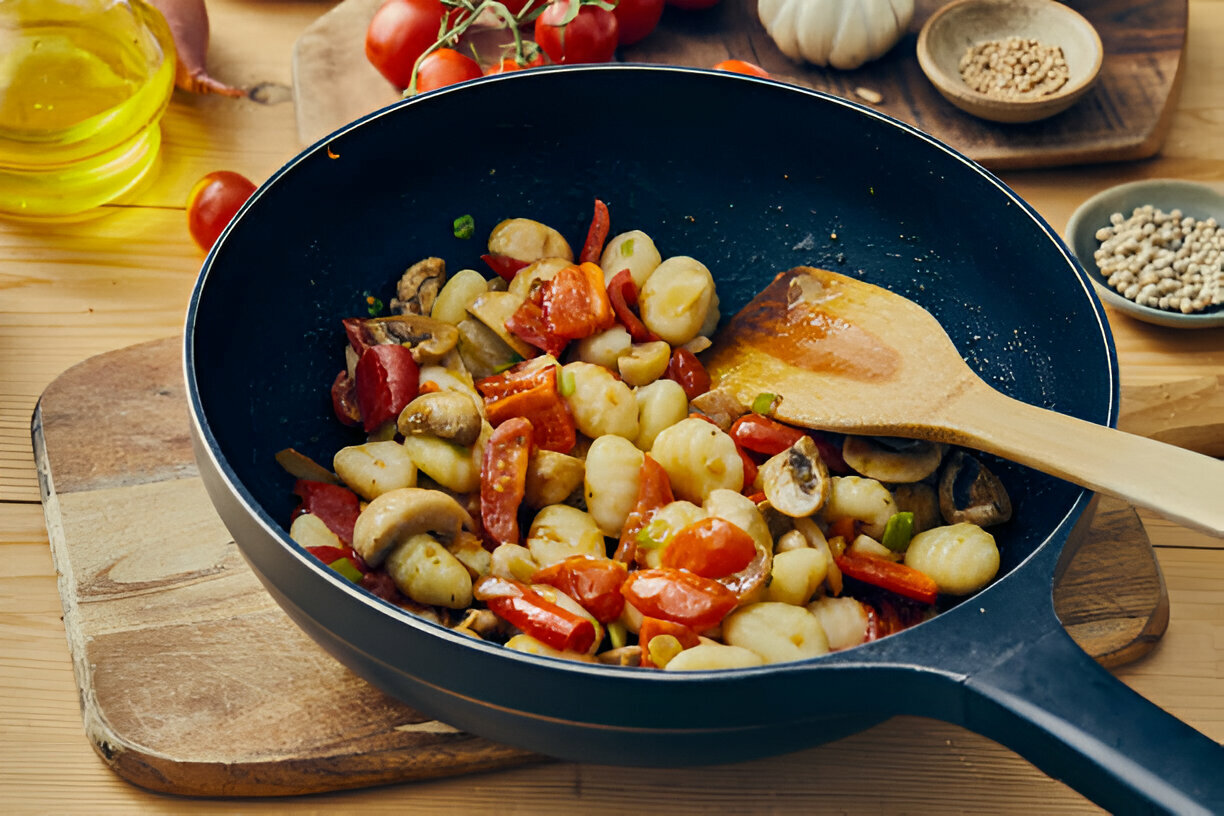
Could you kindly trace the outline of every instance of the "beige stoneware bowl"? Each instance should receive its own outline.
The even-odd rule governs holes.
[[[1064,111],[1078,100],[1092,87],[1100,71],[1104,53],[1099,35],[1090,22],[1069,7],[1053,0],[955,0],[935,13],[921,29],[917,45],[917,55],[922,71],[948,101],[972,115],[995,122],[1016,123],[1037,121]],[[971,46],[993,40],[1005,40],[1011,37],[1032,38],[1047,46],[1061,46],[1070,74],[1065,85],[1055,93],[1030,99],[999,99],[974,90],[964,82],[959,69],[960,60]]]

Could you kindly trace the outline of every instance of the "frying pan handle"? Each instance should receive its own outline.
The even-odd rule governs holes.
[[[980,380],[964,392],[973,399],[959,399],[946,407],[948,424],[969,436],[960,443],[1000,456],[1153,511],[1173,521],[1224,539],[1224,501],[1220,501],[1220,487],[1224,482],[1224,462],[1202,454],[1031,405],[1002,394]]]
[[[1152,704],[1103,669],[1058,626],[1034,642],[1015,649],[986,671],[971,674],[964,682],[970,693],[966,695],[963,725],[1012,748],[1053,778],[1073,777],[1072,786],[1110,812],[1224,813],[1224,747]]]

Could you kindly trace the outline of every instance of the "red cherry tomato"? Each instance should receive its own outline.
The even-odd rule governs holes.
[[[693,353],[681,347],[677,347],[673,351],[671,359],[664,375],[665,378],[674,380],[681,385],[690,400],[710,390],[712,380],[704,366]]]
[[[678,640],[683,649],[692,648],[700,643],[699,635],[688,627],[675,622],[644,616],[639,631],[639,642],[641,646],[639,665],[643,667],[655,667],[649,648],[650,641],[661,635],[671,635]]]
[[[736,59],[729,59],[720,62],[714,65],[714,69],[738,73],[765,78],[770,78],[770,74],[764,69],[753,63]]]
[[[749,534],[737,526],[718,517],[710,517],[686,526],[677,532],[668,543],[662,554],[661,561],[662,566],[678,569],[684,569],[706,578],[721,578],[744,569],[756,555],[756,544]]]
[[[419,368],[408,348],[398,344],[381,344],[368,347],[360,356],[355,371],[355,390],[363,421],[363,428],[368,434],[389,421],[394,420],[408,403],[417,396],[419,385]]]
[[[354,492],[342,486],[318,481],[300,479],[295,482],[294,493],[302,500],[294,513],[294,518],[304,513],[316,516],[334,533],[346,547],[351,547],[355,522],[360,512],[360,499]]]
[[[533,444],[533,427],[530,421],[521,417],[515,417],[500,424],[489,437],[483,452],[480,485],[481,519],[490,550],[503,543],[519,544],[520,534],[517,513],[524,496],[529,457]]]
[[[521,70],[527,67],[518,63],[513,59],[503,59],[487,67],[484,72],[485,75],[496,75]]]
[[[668,568],[633,571],[622,586],[622,593],[631,604],[645,615],[683,624],[699,632],[717,625],[738,603],[737,595],[721,583],[692,573]]]
[[[551,585],[575,600],[603,624],[619,618],[625,602],[620,589],[627,576],[627,568],[622,562],[604,558],[589,558],[585,556],[572,556],[536,571],[532,578],[532,583]]]
[[[754,413],[750,413],[742,416],[733,423],[730,429],[730,435],[737,444],[745,449],[770,456],[776,455],[789,448],[805,435],[803,431]]]
[[[416,91],[422,92],[443,87],[467,80],[481,77],[483,73],[478,63],[470,57],[452,49],[440,48],[422,59],[418,69]]]
[[[536,20],[534,31],[536,42],[554,63],[563,64],[596,63],[611,61],[618,43],[619,29],[616,16],[611,12],[594,5],[581,5],[576,15],[566,23],[573,0],[553,0]]]
[[[189,194],[186,205],[189,231],[194,241],[203,251],[208,252],[229,222],[256,189],[254,183],[238,173],[227,171],[218,171],[208,174],[195,183]]]
[[[613,11],[618,23],[618,45],[623,46],[630,45],[643,39],[655,29],[661,17],[666,4],[664,0],[620,0]]]
[[[365,41],[365,52],[368,60],[392,84],[401,89],[408,87],[416,61],[438,38],[442,23],[444,8],[440,0],[389,0],[375,12],[367,29]]]

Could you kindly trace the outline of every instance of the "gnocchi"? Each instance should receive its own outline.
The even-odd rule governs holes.
[[[383,382],[358,381],[370,339],[346,321],[347,348],[331,394],[339,418],[365,434],[332,454],[333,473],[298,454],[284,459],[302,503],[288,531],[293,541],[340,574],[401,605],[415,604],[459,632],[537,655],[677,671],[734,669],[812,658],[891,634],[937,612],[942,598],[969,595],[992,582],[1000,569],[999,547],[983,526],[1005,522],[1012,512],[1003,485],[977,459],[958,449],[897,439],[844,437],[788,428],[717,390],[706,391],[700,359],[721,316],[713,272],[699,260],[685,255],[662,256],[652,237],[638,229],[618,233],[603,245],[599,264],[578,263],[564,234],[531,218],[507,218],[488,236],[489,263],[511,280],[465,268],[444,281],[444,264],[431,280],[431,325],[451,334],[434,354],[379,349],[379,361],[411,359],[382,369]],[[374,420],[344,402],[346,388],[390,403]],[[377,346],[407,332],[378,318]],[[970,476],[976,486],[968,500],[950,494]]]

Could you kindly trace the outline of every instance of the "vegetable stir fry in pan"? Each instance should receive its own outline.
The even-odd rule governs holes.
[[[700,360],[720,319],[713,275],[698,259],[681,255],[664,258],[648,234],[636,229],[611,236],[608,208],[599,202],[578,257],[561,232],[527,218],[511,218],[493,228],[484,260],[495,276],[468,269],[448,276],[443,260],[429,257],[411,266],[399,283],[390,316],[345,319],[347,364],[330,387],[336,417],[364,433],[365,440],[335,452],[330,470],[289,449],[279,455],[301,500],[289,534],[344,577],[393,602],[470,635],[532,653],[670,670],[739,667],[799,659],[859,645],[917,623],[991,582],[999,568],[999,551],[987,527],[1009,520],[1012,508],[1001,482],[972,454],[925,441],[836,435],[786,426],[770,418],[778,398],[764,393],[746,407],[715,390]]]

